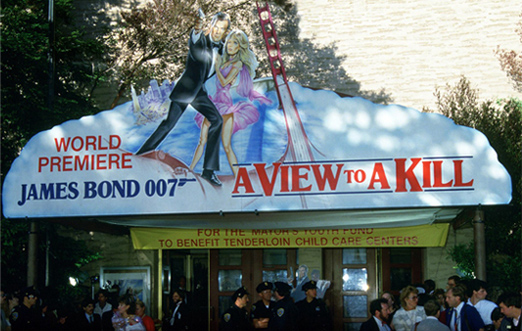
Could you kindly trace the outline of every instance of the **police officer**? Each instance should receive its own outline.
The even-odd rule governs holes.
[[[246,310],[246,306],[249,301],[248,295],[249,295],[245,287],[241,287],[232,295],[232,299],[233,305],[228,309],[225,312],[222,316],[219,328],[220,331],[229,331],[236,330],[247,331],[252,329],[252,325],[248,311]]]
[[[332,329],[331,320],[328,310],[323,300],[317,298],[317,289],[316,282],[312,280],[303,285],[302,290],[305,292],[306,298],[296,303],[299,312],[298,319],[299,330],[328,331]]]
[[[20,294],[23,296],[22,303],[16,307],[14,309],[10,316],[11,330],[14,331],[35,331],[39,330],[38,317],[34,307],[38,299],[38,295],[36,290],[32,287],[28,287]]]
[[[269,321],[268,329],[272,331],[291,331],[298,330],[297,325],[298,310],[297,309],[290,294],[292,289],[293,288],[286,283],[282,282],[275,282],[274,294],[277,300],[272,309],[272,316]]]
[[[257,293],[261,299],[255,303],[252,307],[251,317],[253,322],[254,328],[259,329],[264,329],[268,328],[268,324],[269,320],[272,315],[272,310],[274,303],[271,299],[272,295],[273,284],[270,282],[261,282],[256,288]]]

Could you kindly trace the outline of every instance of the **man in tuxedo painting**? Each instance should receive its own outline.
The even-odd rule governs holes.
[[[360,331],[391,331],[390,327],[386,323],[386,322],[390,313],[390,308],[386,299],[380,299],[373,300],[370,304],[370,312],[372,315],[372,317],[361,325]]]
[[[199,15],[196,21],[195,27],[191,32],[189,40],[189,52],[187,57],[185,70],[177,82],[169,97],[171,102],[167,116],[135,154],[140,155],[155,150],[175,126],[181,116],[189,105],[204,116],[210,123],[205,151],[202,177],[215,186],[222,186],[221,182],[214,172],[219,170],[219,148],[223,119],[219,112],[209,97],[204,84],[215,72],[215,59],[222,52],[223,42],[230,27],[230,17],[224,13],[218,13],[213,17],[209,31],[202,32],[203,23]]]

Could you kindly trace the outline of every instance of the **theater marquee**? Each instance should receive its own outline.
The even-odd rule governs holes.
[[[155,129],[164,116],[172,84],[166,83],[160,86],[153,82],[148,93],[112,110],[70,121],[38,134],[31,139],[14,162],[4,182],[2,195],[4,215],[9,218],[178,214],[279,211],[375,209],[415,207],[438,207],[498,204],[508,204],[511,198],[511,179],[485,136],[474,129],[455,125],[453,121],[439,114],[430,114],[397,105],[379,105],[360,98],[343,98],[330,91],[313,91],[296,84],[290,84],[297,111],[290,115],[287,109],[280,109],[278,98],[267,79],[254,82],[255,90],[271,102],[255,103],[258,114],[257,120],[232,136],[232,147],[238,161],[232,164],[224,148],[220,148],[220,169],[215,172],[224,185],[216,188],[200,176],[203,162],[196,157],[200,131],[195,118],[196,113],[190,106],[175,127],[155,151],[138,156],[134,154]],[[335,245],[333,237],[328,237],[328,245]]]

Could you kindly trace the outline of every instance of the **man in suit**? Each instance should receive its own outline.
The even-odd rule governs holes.
[[[178,283],[178,289],[183,292],[184,292],[185,296],[184,301],[187,305],[193,305],[192,299],[193,300],[192,294],[191,292],[187,290],[187,280],[185,276],[183,275],[182,274],[179,278]]]
[[[291,295],[294,300],[294,302],[298,302],[302,300],[306,297],[305,293],[302,291],[302,287],[305,283],[309,282],[308,273],[309,269],[307,265],[300,265],[298,269],[298,276],[296,282],[296,287],[292,290]]]
[[[360,331],[391,331],[390,327],[386,323],[390,313],[390,308],[386,299],[381,298],[373,300],[370,304],[370,312],[372,317],[361,325]]]
[[[202,30],[203,25],[201,20],[198,16],[195,27],[192,31],[189,40],[189,53],[187,57],[185,70],[170,95],[171,102],[167,117],[162,122],[136,153],[137,156],[155,150],[174,127],[189,104],[209,121],[210,125],[207,136],[207,141],[203,166],[203,172],[201,176],[215,186],[223,185],[213,171],[219,170],[219,146],[223,120],[219,112],[208,96],[204,84],[215,72],[215,58],[222,52],[223,42],[230,27],[230,19],[228,15],[223,13],[218,13],[213,17],[210,30],[204,34]]]
[[[481,317],[476,308],[466,303],[465,296],[466,289],[462,284],[457,284],[456,286],[449,289],[446,294],[446,301],[449,307],[446,311],[446,325],[453,331],[484,331],[485,326]]]
[[[451,331],[445,324],[441,323],[438,319],[440,315],[440,306],[437,301],[432,299],[427,301],[424,305],[424,309],[426,313],[427,317],[426,319],[420,322],[415,324],[413,331]]]
[[[503,331],[511,330],[514,331],[520,331],[522,322],[521,319],[521,311],[522,313],[521,304],[521,298],[520,294],[507,292],[501,295],[498,300],[499,307],[501,311],[505,316],[505,317],[501,324],[500,330]]]
[[[165,316],[163,323],[162,330],[167,331],[190,330],[191,322],[192,319],[190,311],[187,306],[185,302],[185,292],[179,289],[175,289],[172,294],[172,298],[174,305],[172,312],[172,314]]]
[[[84,299],[82,302],[82,306],[83,310],[78,315],[73,325],[74,330],[79,331],[99,331],[102,329],[101,324],[101,318],[99,314],[94,314],[94,310],[95,304],[94,300],[88,299]]]

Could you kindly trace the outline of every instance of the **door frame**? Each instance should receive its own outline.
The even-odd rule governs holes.
[[[326,292],[325,301],[330,308],[334,326],[334,330],[344,330],[344,323],[361,323],[367,320],[370,315],[367,308],[367,316],[361,317],[345,318],[343,313],[343,297],[347,295],[367,295],[368,308],[371,301],[378,297],[377,258],[377,250],[372,248],[366,248],[367,264],[343,264],[343,248],[325,248],[323,251],[325,278],[332,280],[332,287]],[[367,291],[343,291],[343,285],[342,272],[343,268],[366,268],[368,272],[368,285],[369,287]]]

